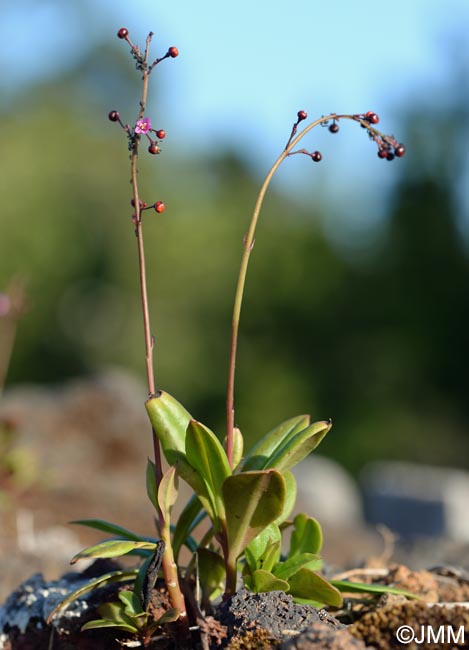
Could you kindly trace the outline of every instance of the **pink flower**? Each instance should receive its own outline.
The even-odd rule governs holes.
[[[151,123],[149,118],[141,118],[143,119],[138,119],[135,128],[135,133],[138,134],[146,134],[151,128]]]

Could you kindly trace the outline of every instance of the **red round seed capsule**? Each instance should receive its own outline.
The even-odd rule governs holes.
[[[315,162],[320,162],[322,159],[322,154],[318,151],[314,151],[311,155],[312,160]]]
[[[165,206],[164,202],[160,201],[158,201],[154,204],[154,208],[157,213],[161,213],[164,212],[165,208]]]
[[[108,119],[113,122],[119,121],[120,117],[120,115],[118,111],[113,110],[108,113]]]
[[[157,138],[162,139],[164,139],[166,135],[165,131],[162,128],[160,131],[159,129],[156,133]]]
[[[339,130],[339,125],[335,122],[329,126],[329,131],[334,134],[338,132]]]
[[[405,147],[403,144],[399,144],[394,150],[394,153],[396,157],[403,157],[406,151]]]
[[[178,48],[173,46],[168,49],[168,55],[172,58],[176,58],[179,54]]]
[[[306,119],[307,119],[307,115],[306,111],[302,110],[301,110],[297,112],[298,122],[302,121]]]
[[[379,122],[379,116],[375,113],[371,111],[369,111],[365,114],[365,118],[363,118],[372,124],[378,124]]]
[[[394,153],[390,152],[388,152],[386,158],[388,161],[392,161],[395,157]]]
[[[123,39],[125,39],[128,35],[128,29],[123,27],[122,29],[121,27],[117,33],[118,38]]]
[[[386,149],[380,149],[378,152],[378,157],[382,159],[387,158],[388,152],[388,150]]]
[[[160,153],[160,148],[154,143],[152,143],[148,148],[148,152],[152,154],[156,154]]]

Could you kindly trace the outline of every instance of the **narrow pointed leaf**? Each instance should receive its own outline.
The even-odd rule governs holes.
[[[282,472],[289,470],[311,453],[319,444],[332,427],[332,421],[322,421],[311,424],[310,426],[291,437],[275,451],[266,464],[266,468],[275,468]]]
[[[119,582],[127,582],[135,580],[138,571],[135,568],[134,570],[126,571],[121,570],[108,573],[93,579],[72,592],[57,605],[50,613],[47,619],[48,625],[58,612],[67,608],[72,602],[90,592],[100,587]]]
[[[97,545],[84,549],[73,557],[70,563],[74,565],[78,560],[88,558],[111,558],[125,555],[132,551],[140,549],[145,550],[153,550],[156,548],[156,544],[152,542],[125,540],[108,540]]]
[[[404,590],[397,588],[384,585],[360,583],[343,580],[330,580],[331,584],[344,593],[368,593],[383,594],[387,593],[404,596],[411,599],[419,599],[420,596]]]
[[[233,564],[249,543],[270,524],[274,522],[280,515],[283,509],[285,500],[285,481],[282,475],[275,470],[246,472],[228,477],[223,484],[223,494],[226,510],[226,519],[230,562]]]
[[[303,553],[307,553],[318,554],[321,550],[323,541],[322,528],[317,520],[303,513],[299,513],[294,520],[294,529],[291,535],[289,557]]]
[[[284,561],[279,563],[273,570],[274,575],[283,580],[289,580],[292,575],[293,575],[302,568],[306,568],[315,571],[321,570],[323,563],[322,559],[316,555],[308,553],[301,553]]]
[[[306,568],[302,568],[289,578],[290,589],[289,593],[294,597],[311,600],[335,607],[340,607],[342,604],[342,596],[339,590],[319,574]]]
[[[147,459],[146,478],[146,484],[147,496],[154,507],[158,512],[158,491],[156,482],[155,465],[153,461],[149,458]]]
[[[258,593],[273,591],[288,591],[289,587],[289,583],[288,582],[277,577],[268,571],[263,569],[259,569],[254,571],[249,582],[249,587],[253,592]]]
[[[109,534],[118,536],[125,539],[137,541],[147,541],[146,539],[121,526],[99,519],[86,519],[82,520],[74,520],[68,523],[86,526]]]
[[[176,471],[176,466],[172,466],[167,470],[163,476],[158,489],[158,504],[164,515],[165,521],[169,522],[172,508],[177,500],[178,492],[178,479]]]
[[[217,520],[214,499],[214,495],[210,493],[208,488],[205,482],[198,472],[187,460],[186,455],[175,451],[174,455],[177,471],[180,477],[190,485],[199,499],[211,520],[213,521]]]
[[[263,436],[251,450],[245,459],[242,467],[244,471],[264,469],[269,459],[288,436],[306,428],[310,422],[310,415],[301,415],[289,419],[276,427]]]
[[[201,423],[191,419],[186,432],[186,443],[185,450],[187,461],[195,468],[206,483],[210,491],[214,495],[216,502],[221,494],[221,488],[224,481],[231,473],[226,454],[220,442],[213,432]]]
[[[187,411],[177,400],[167,393],[163,391],[159,391],[154,395],[145,404],[153,429],[161,444],[164,454],[169,465],[173,465],[175,461],[174,452],[178,451],[184,454],[186,430],[191,417]]]

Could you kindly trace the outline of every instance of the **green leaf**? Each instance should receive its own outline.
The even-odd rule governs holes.
[[[180,550],[185,543],[191,532],[206,515],[206,511],[201,513],[202,505],[197,495],[193,495],[184,508],[178,519],[174,530],[173,539],[173,552],[177,563]]]
[[[280,424],[263,436],[247,455],[242,466],[242,471],[265,469],[267,462],[284,440],[293,434],[307,427],[310,422],[310,415],[301,415],[292,418]]]
[[[285,499],[285,481],[282,475],[277,470],[259,471],[247,472],[227,477],[222,487],[226,510],[226,519],[228,542],[228,560],[233,564],[249,543],[270,524],[279,517],[283,510]]]
[[[142,541],[118,540],[108,540],[87,548],[81,551],[73,557],[70,563],[74,565],[78,560],[86,558],[111,558],[125,555],[132,551],[139,549],[150,550],[155,550],[156,544],[152,542]]]
[[[184,453],[185,447],[185,440],[186,430],[191,417],[187,411],[177,400],[167,393],[163,391],[159,391],[154,395],[145,404],[153,429],[161,444],[164,454],[169,465],[173,465],[175,461],[174,452]]]
[[[112,535],[116,535],[125,539],[137,541],[147,541],[146,539],[118,525],[99,519],[86,519],[84,520],[74,520],[68,523],[81,525],[102,531]]]
[[[118,597],[120,601],[124,604],[124,613],[131,618],[138,617],[142,616],[142,615],[146,616],[146,612],[142,608],[141,603],[134,591],[127,590],[119,592]]]
[[[137,573],[137,569],[126,571],[121,570],[108,573],[93,579],[72,592],[57,605],[50,613],[47,619],[48,625],[54,617],[59,611],[64,610],[74,601],[89,592],[101,587],[118,582],[127,582],[135,580]]]
[[[249,583],[249,589],[256,593],[259,593],[271,591],[288,591],[289,587],[289,583],[288,582],[277,577],[268,571],[263,569],[258,569],[252,573]]]
[[[275,522],[268,526],[258,535],[253,539],[245,549],[246,561],[252,573],[257,569],[263,569],[270,572],[280,558],[281,546],[282,540],[280,530]]]
[[[335,607],[340,607],[342,604],[342,596],[338,589],[316,572],[306,568],[302,568],[289,578],[290,589],[289,593],[294,597],[311,600]]]
[[[233,429],[233,467],[235,468],[238,466],[242,459],[244,447],[244,441],[243,436],[239,428],[235,427]]]
[[[287,519],[291,513],[294,507],[296,502],[297,492],[297,485],[296,480],[294,476],[291,471],[287,471],[282,473],[285,480],[286,486],[286,497],[283,510],[280,516],[277,520],[277,524],[279,525]]]
[[[146,484],[147,496],[154,507],[158,512],[158,491],[156,482],[155,465],[153,461],[149,458],[147,459],[146,476]]]
[[[158,626],[168,623],[174,622],[179,619],[180,614],[180,610],[176,608],[170,608],[159,618],[155,621],[155,625]]]
[[[133,634],[138,632],[138,628],[134,625],[123,623],[119,623],[112,620],[104,619],[97,619],[95,620],[89,621],[81,627],[81,631],[103,628],[111,628],[123,630]]]
[[[321,526],[317,520],[303,513],[299,513],[294,519],[294,529],[291,535],[289,557],[303,553],[307,553],[318,554],[322,548],[323,538]]]
[[[189,484],[192,488],[202,504],[211,520],[219,526],[219,522],[216,513],[215,504],[213,503],[214,497],[210,492],[205,482],[199,473],[187,460],[186,455],[175,451],[174,458],[178,475]]]
[[[275,468],[282,472],[289,470],[301,461],[319,445],[322,440],[332,427],[332,421],[320,421],[312,424],[305,429],[290,437],[278,447],[266,463],[266,468]]]
[[[158,490],[158,503],[162,513],[166,522],[169,522],[172,508],[177,500],[178,492],[178,478],[176,472],[176,466],[172,466],[166,471],[161,480]]]
[[[289,580],[292,575],[302,568],[306,568],[315,571],[322,569],[323,561],[318,556],[310,553],[301,553],[282,562],[278,563],[276,567],[273,570],[273,574],[277,577],[284,580]]]
[[[383,594],[387,593],[404,596],[411,599],[419,599],[420,596],[404,590],[397,588],[384,585],[360,583],[343,580],[330,580],[331,584],[344,593],[366,593]]]
[[[217,514],[224,519],[224,509],[221,497],[221,490],[223,482],[231,473],[226,454],[220,442],[213,432],[201,423],[194,420],[191,420],[187,428],[186,435],[186,442],[185,451],[187,460],[197,471],[204,480],[208,488],[210,494],[213,495],[213,501]]]
[[[199,548],[197,551],[197,559],[199,579],[202,592],[202,607],[204,608],[208,606],[210,602],[210,598],[215,591],[219,589],[223,582],[226,573],[225,566],[223,559],[218,553],[206,548]]]

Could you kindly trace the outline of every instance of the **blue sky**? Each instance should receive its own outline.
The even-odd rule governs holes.
[[[443,102],[445,81],[460,59],[468,58],[469,0],[394,0],[390,2],[358,3],[345,0],[329,3],[312,0],[239,0],[230,3],[207,0],[160,1],[76,0],[4,0],[2,7],[3,38],[0,43],[0,65],[3,71],[2,85],[6,91],[52,76],[81,57],[89,44],[114,38],[118,27],[127,26],[134,41],[142,44],[149,29],[155,31],[155,54],[174,44],[182,53],[176,61],[167,62],[158,70],[166,91],[158,110],[165,118],[158,121],[176,143],[192,151],[215,148],[222,142],[229,143],[246,153],[261,174],[284,144],[297,110],[306,109],[312,118],[328,112],[360,112],[372,109],[380,114],[384,131],[399,135],[399,116],[405,102],[422,97],[431,103]],[[335,187],[335,177],[346,175],[350,188],[359,183],[361,177],[374,169],[379,183],[392,183],[394,164],[375,160],[376,152],[358,130],[344,126],[339,137],[318,132],[307,145],[311,149],[322,148],[324,159],[316,176],[325,187]],[[300,164],[295,160],[278,182],[295,185]]]

